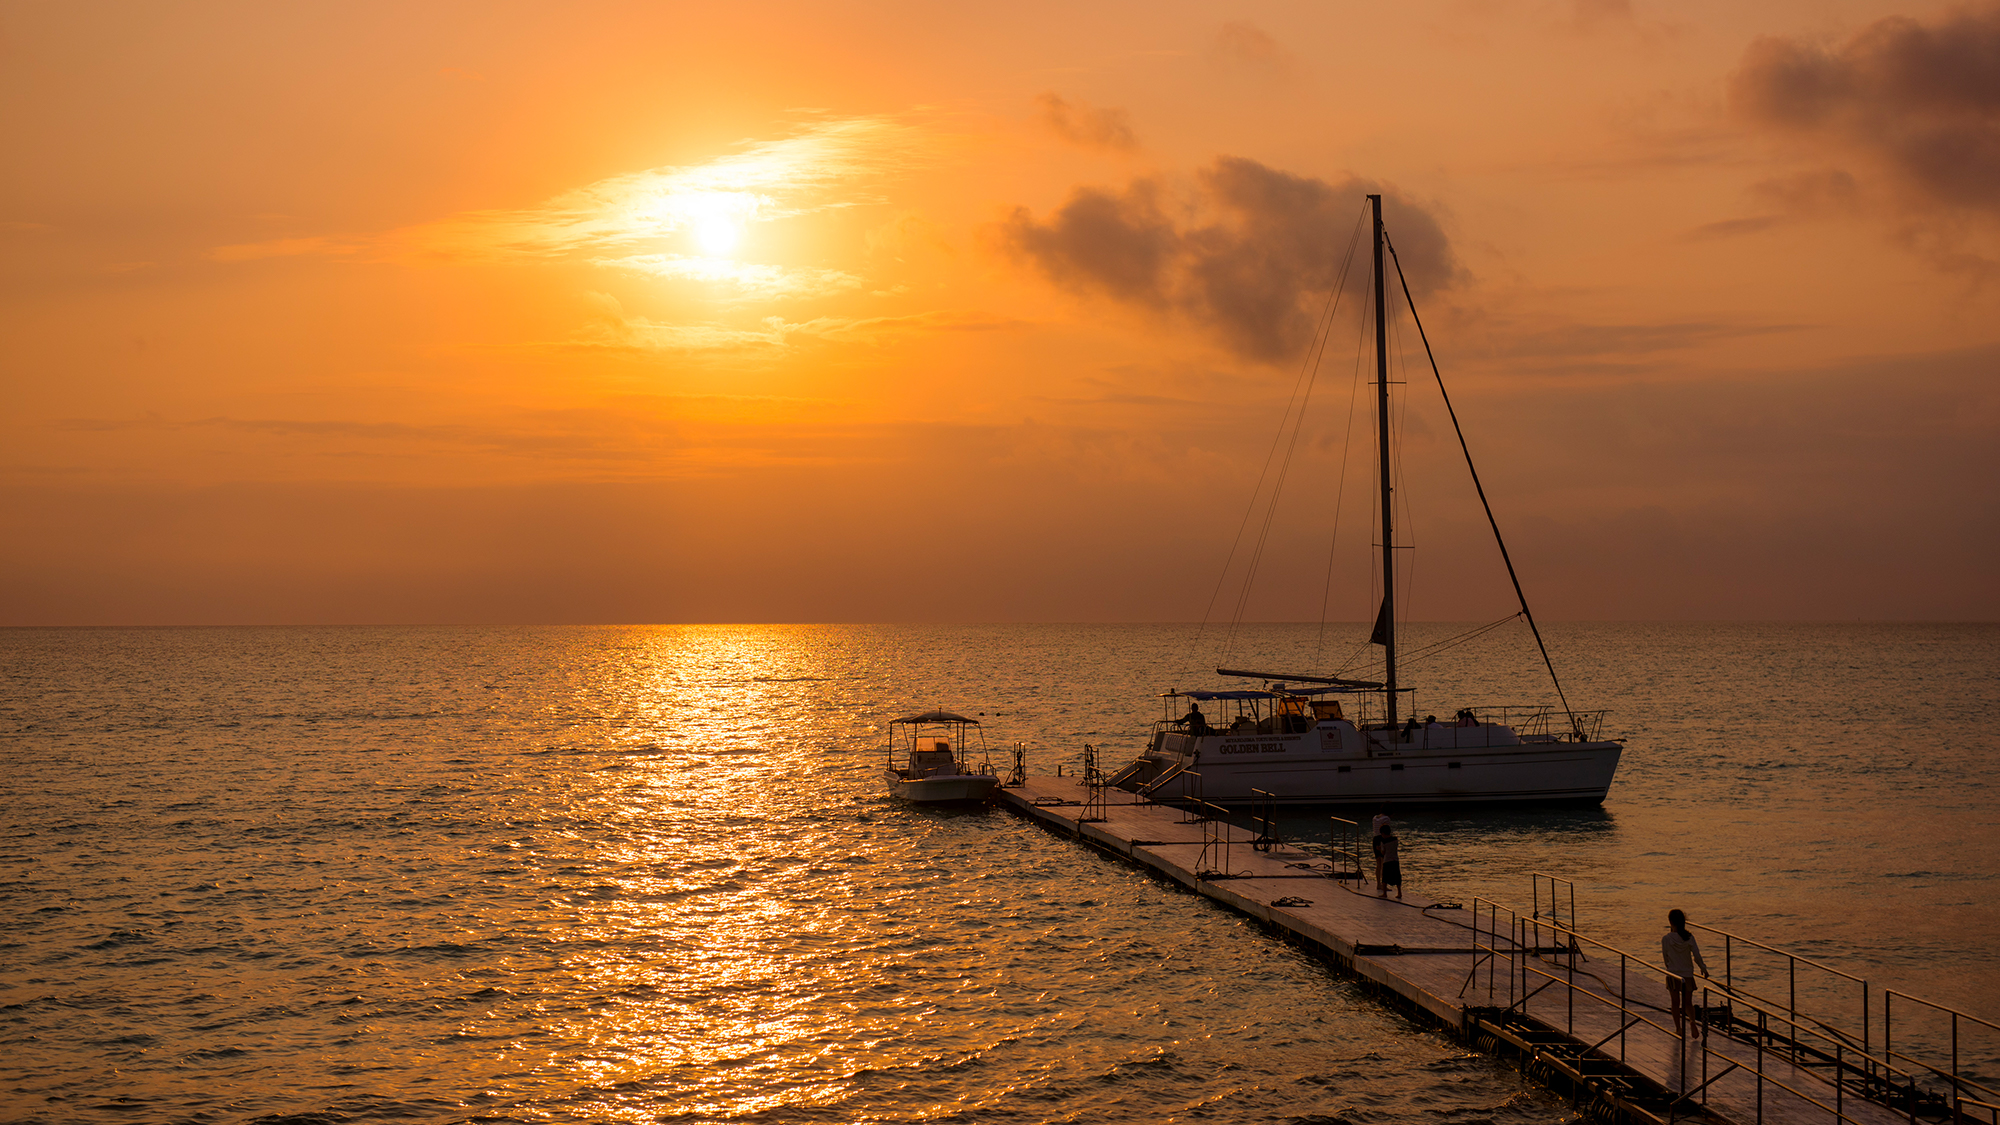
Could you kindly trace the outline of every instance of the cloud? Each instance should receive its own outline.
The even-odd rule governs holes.
[[[1633,12],[1630,0],[1573,0],[1573,22],[1579,29],[1592,30],[1604,24],[1629,25],[1633,22]]]
[[[761,263],[749,263],[714,257],[697,257],[669,254],[639,254],[613,258],[593,258],[593,264],[617,268],[655,278],[727,284],[749,297],[765,299],[821,296],[861,287],[861,279],[844,271],[811,267],[790,267]]]
[[[1212,39],[1209,52],[1212,61],[1228,69],[1254,73],[1269,77],[1285,78],[1289,76],[1292,66],[1291,56],[1264,30],[1246,21],[1233,21],[1223,25]]]
[[[1575,324],[1514,335],[1489,349],[1490,356],[1510,358],[1549,359],[1600,357],[1655,356],[1662,352],[1699,347],[1718,342],[1795,331],[1805,326],[1788,324],[1737,324],[1714,322],[1675,322],[1644,324]]]
[[[1757,126],[1799,138],[1888,172],[1919,201],[1943,209],[2000,216],[2000,65],[2000,4],[1990,3],[1950,13],[1930,25],[1902,15],[1876,21],[1835,49],[1780,36],[1760,38],[1750,45],[1730,83],[1731,104],[1737,112]]]
[[[1353,178],[1334,183],[1279,171],[1247,159],[1224,156],[1196,175],[1190,198],[1174,201],[1162,180],[1136,179],[1121,191],[1085,186],[1043,221],[1019,207],[997,229],[1002,245],[1064,287],[1100,294],[1129,305],[1190,320],[1238,355],[1272,363],[1294,356],[1312,337],[1316,307],[1308,299],[1332,286],[1367,194],[1384,193],[1386,219],[1414,289],[1425,291],[1451,283],[1458,271],[1446,237],[1428,210],[1369,181]]]
[[[451,255],[562,255],[577,251],[604,252],[702,228],[710,224],[762,222],[880,201],[866,186],[872,179],[925,162],[928,135],[911,124],[877,115],[820,122],[789,137],[748,146],[743,151],[696,165],[668,166],[611,177],[560,195],[532,209],[473,212],[408,233],[407,239],[432,252]]]
[[[595,264],[671,276],[730,282],[750,292],[791,294],[849,287],[836,272],[753,265],[733,273],[700,263],[723,260],[725,253],[654,252],[664,240],[680,238],[694,248],[733,245],[739,232],[754,224],[883,201],[874,181],[934,159],[937,137],[912,123],[883,115],[817,121],[784,138],[744,145],[740,151],[697,164],[664,166],[610,177],[560,194],[530,208],[473,211],[394,231],[350,237],[307,236],[217,247],[208,256],[224,263],[297,256],[460,261],[567,258],[587,254]]]
[[[656,351],[721,351],[776,350],[801,342],[821,341],[881,345],[918,333],[948,331],[992,331],[1019,327],[1021,322],[973,312],[941,310],[905,315],[867,318],[820,317],[807,321],[791,321],[771,315],[746,326],[714,324],[670,324],[628,314],[615,296],[594,292],[585,295],[597,308],[591,323],[568,346]]]
[[[212,260],[224,262],[240,262],[279,257],[308,256],[349,256],[368,249],[364,241],[314,236],[272,240],[255,243],[229,245],[213,248],[208,255]]]
[[[1760,233],[1782,224],[1784,220],[1783,216],[1769,215],[1756,216],[1711,222],[1695,228],[1683,237],[1688,241],[1704,241]]]
[[[1127,112],[1121,109],[1098,108],[1079,102],[1073,103],[1052,92],[1045,92],[1036,98],[1042,123],[1062,138],[1081,147],[1128,152],[1138,146]]]

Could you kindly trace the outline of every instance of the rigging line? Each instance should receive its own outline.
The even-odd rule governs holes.
[[[1411,407],[1411,399],[1407,390],[1397,404],[1393,452],[1397,480],[1403,482],[1403,487],[1394,490],[1392,501],[1402,508],[1399,526],[1403,532],[1401,548],[1407,561],[1401,564],[1403,574],[1398,577],[1398,591],[1403,600],[1401,609],[1405,611],[1414,603],[1414,575],[1417,558],[1414,509],[1410,498],[1416,493],[1409,485],[1410,478],[1405,469],[1407,420]],[[1403,385],[1408,385],[1407,362],[1405,339],[1401,336],[1400,321],[1391,315],[1387,321],[1394,348],[1392,353],[1393,367]],[[1396,615],[1398,621],[1408,621],[1407,611]]]
[[[1306,367],[1301,371],[1304,378],[1302,395],[1296,387],[1292,402],[1288,402],[1285,416],[1281,421],[1272,451],[1275,456],[1278,443],[1283,443],[1285,448],[1266,507],[1265,515],[1246,564],[1224,643],[1224,654],[1234,652],[1234,645],[1254,583],[1292,461],[1317,372],[1317,360],[1314,347],[1309,346],[1304,361]],[[1255,512],[1257,496],[1253,494],[1250,507],[1246,512],[1245,527]],[[1289,422],[1292,439],[1284,444],[1285,428]],[[1315,324],[1314,345],[1319,341],[1321,325]],[[1321,323],[1330,323],[1331,307],[1327,318]],[[1296,415],[1292,409],[1293,401],[1298,405]],[[1336,291],[1329,300],[1338,300]]]
[[[1357,412],[1358,395],[1363,384],[1361,378],[1362,341],[1367,328],[1366,318],[1357,318],[1354,368],[1350,380],[1350,401],[1343,441],[1337,488],[1333,530],[1329,548],[1313,667],[1321,667],[1330,597],[1335,567],[1340,525],[1344,509],[1344,493],[1352,449],[1352,429]],[[1358,242],[1359,227],[1357,223],[1356,238]],[[1351,650],[1347,658],[1352,660]]]
[[[1394,248],[1385,230],[1384,242],[1396,267],[1398,277],[1414,322],[1420,334],[1441,395],[1451,419],[1476,490],[1481,501],[1521,607],[1521,615],[1527,620],[1566,715],[1570,716],[1574,730],[1576,722],[1525,596],[1470,454],[1468,445],[1446,391],[1432,351]]]
[[[1513,620],[1520,617],[1520,613],[1516,611],[1492,622],[1479,626],[1460,634],[1430,644],[1414,652],[1407,657],[1408,662],[1415,663],[1444,651],[1449,648],[1468,642]]]
[[[1303,392],[1295,384],[1294,399],[1298,403],[1296,415],[1291,414],[1291,404],[1286,405],[1292,432],[1277,474],[1255,546],[1247,563],[1228,634],[1224,643],[1225,652],[1231,651],[1249,601],[1269,535],[1279,509],[1279,501],[1293,461],[1321,361],[1335,325],[1340,300],[1352,265],[1360,231],[1360,220],[1357,216],[1357,223],[1351,235],[1348,249],[1306,351],[1301,372]],[[1256,498],[1254,493],[1250,509],[1246,512],[1245,527],[1255,508]],[[1281,419],[1277,440],[1283,440],[1285,424]],[[1278,446],[1274,439],[1273,454]]]
[[[1316,380],[1324,344],[1320,343],[1316,351],[1309,351],[1308,359],[1311,365],[1312,376],[1307,380],[1297,413],[1293,418],[1292,433],[1273,488],[1255,547],[1248,562],[1232,622],[1230,637],[1231,652],[1236,631],[1246,610],[1272,527],[1279,510],[1279,502],[1295,456],[1297,444],[1302,433],[1305,415]],[[1337,303],[1337,289],[1328,310],[1326,335],[1330,335],[1332,309]],[[1319,343],[1320,336],[1316,331],[1315,342]]]
[[[1189,643],[1189,661],[1197,650],[1232,565],[1244,533],[1256,511],[1257,501],[1284,435],[1286,419],[1290,417],[1292,402],[1298,398],[1300,384],[1305,380],[1307,370],[1302,366],[1271,446],[1226,557],[1210,599],[1196,633]],[[1225,654],[1233,642],[1236,627],[1234,622],[1224,642]]]

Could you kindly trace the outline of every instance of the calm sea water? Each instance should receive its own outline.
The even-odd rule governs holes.
[[[1214,659],[1330,668],[1348,651],[1313,627],[1265,626],[1219,637],[1166,626],[0,630],[0,738],[6,769],[0,893],[0,1120],[57,1122],[750,1122],[1555,1121],[1574,1117],[1562,1102],[1398,1013],[1248,922],[999,812],[910,809],[882,797],[877,773],[886,719],[935,704],[986,714],[994,743],[1028,742],[1035,773],[1075,765],[1084,743],[1135,749],[1166,688],[1204,684]],[[1574,879],[1585,930],[1654,953],[1666,908],[1804,953],[1884,985],[2000,1016],[2000,804],[1994,788],[2000,628],[1985,626],[1571,626],[1549,631],[1574,706],[1611,708],[1606,731],[1630,739],[1617,784],[1602,809],[1414,813],[1402,819],[1413,890],[1525,903],[1535,870]],[[1546,698],[1523,634],[1507,630],[1409,669],[1427,710]],[[1324,841],[1324,819],[1298,816],[1287,830]],[[1411,646],[1455,630],[1416,626]]]

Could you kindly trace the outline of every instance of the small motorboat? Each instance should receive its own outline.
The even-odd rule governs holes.
[[[884,775],[891,795],[918,803],[975,802],[988,800],[1000,780],[989,764],[979,721],[940,709],[893,720],[890,724],[887,766]],[[981,763],[975,768],[970,761],[974,749]],[[968,738],[977,743],[969,748]]]

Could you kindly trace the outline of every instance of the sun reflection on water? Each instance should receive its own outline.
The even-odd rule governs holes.
[[[1151,716],[1157,666],[1183,635],[1157,627],[699,627],[504,630],[38,631],[0,637],[19,682],[40,685],[11,710],[15,815],[33,862],[12,867],[15,909],[7,1089],[67,1121],[78,1089],[142,1108],[127,1116],[445,1120],[928,1121],[943,1115],[1129,1123],[1217,1113],[1259,1120],[1472,1114],[1510,1125],[1565,1117],[1510,1075],[1415,1027],[1252,925],[1000,812],[920,809],[886,799],[879,775],[883,723],[930,705],[992,715],[990,741],[1031,743],[1031,770],[1074,764],[1078,745],[1133,740]],[[1762,632],[1604,628],[1556,635],[1586,653],[1585,681],[1615,666],[1641,734],[1612,806],[1595,815],[1413,816],[1410,851],[1420,878],[1506,893],[1518,869],[1583,871],[1605,928],[1656,922],[1644,906],[1665,887],[1702,889],[1710,917],[1763,909],[1762,927],[1798,921],[1838,964],[1875,957],[1885,978],[1924,994],[1941,973],[1985,1012],[1987,871],[1962,859],[1992,852],[1990,804],[1978,786],[1991,746],[1974,738],[1993,647],[1921,626],[1855,632],[1857,674],[1818,662],[1828,686],[1761,671],[1775,645]],[[1861,844],[1749,893],[1710,872],[1751,872],[1795,838],[1821,856],[1832,817]],[[1794,691],[1785,747],[1727,741],[1714,716],[1747,712],[1777,685]],[[1917,806],[1949,846],[1872,831]],[[1657,847],[1694,829],[1692,804],[1730,818],[1695,851]],[[1257,631],[1277,654],[1312,648],[1311,629]],[[1781,652],[1810,664],[1828,632],[1803,627]],[[1868,783],[1886,746],[1925,763]],[[1727,690],[1701,671],[1718,650],[1739,672]],[[1916,712],[1868,713],[1887,694],[1930,701]]]

